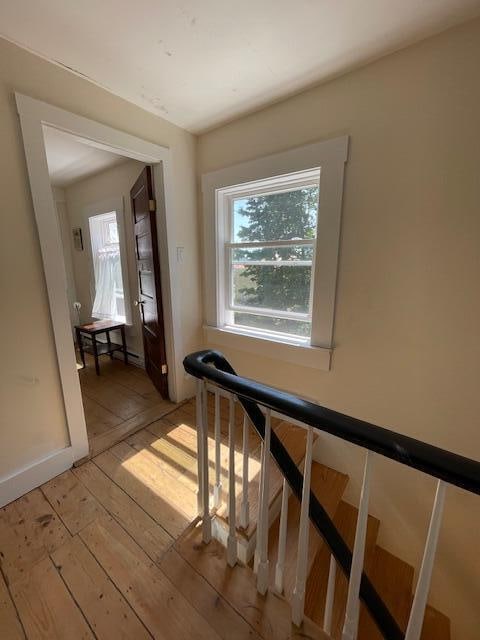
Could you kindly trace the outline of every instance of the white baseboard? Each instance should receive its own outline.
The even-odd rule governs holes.
[[[44,458],[33,463],[6,477],[0,478],[0,507],[2,507],[72,467],[73,463],[73,448],[70,446],[53,453]]]

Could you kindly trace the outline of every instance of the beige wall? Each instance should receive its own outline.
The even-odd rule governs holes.
[[[121,198],[123,202],[123,216],[125,232],[125,247],[128,266],[128,283],[130,291],[130,305],[138,296],[138,290],[134,249],[133,222],[130,201],[130,190],[145,165],[135,160],[128,160],[123,163],[72,185],[65,189],[70,227],[81,227],[84,241],[88,239],[88,219],[85,211],[93,206],[109,200]],[[92,299],[91,294],[91,276],[92,272],[91,253],[85,247],[83,251],[73,250],[73,259],[77,298],[82,303],[81,317],[83,323],[91,320]],[[128,350],[143,357],[143,345],[139,315],[136,308],[132,308],[132,325],[126,328]]]
[[[351,147],[346,172],[332,371],[324,372],[280,363],[230,349],[222,349],[240,373],[313,398],[327,406],[480,460],[480,339],[480,252],[480,178],[479,169],[480,131],[480,21],[475,21],[385,58],[362,69],[200,136],[197,153],[199,174],[339,134],[350,134]],[[480,528],[480,498],[450,488],[431,599],[454,619],[454,639],[470,640],[479,636],[480,560],[477,535]],[[426,477],[379,458],[371,510],[383,518],[381,542],[418,566],[435,484]],[[355,499],[362,460],[354,449],[324,437],[318,449],[320,459],[351,474],[353,481],[349,497]]]
[[[180,275],[181,290],[173,293],[181,299],[184,351],[190,351],[199,345],[199,292],[196,203],[194,168],[196,142],[194,136],[80,78],[5,41],[0,39],[0,189],[1,193],[0,272],[0,289],[2,306],[0,334],[0,351],[2,358],[0,381],[0,479],[19,470],[67,443],[67,433],[40,252],[30,194],[20,130],[13,93],[18,91],[172,149],[176,244],[186,248]]]

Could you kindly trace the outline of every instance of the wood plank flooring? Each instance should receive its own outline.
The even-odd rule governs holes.
[[[242,598],[258,601],[255,610],[237,606],[225,598],[219,567],[227,562],[224,555],[215,562],[215,581],[199,572],[195,552],[189,545],[191,530],[196,536],[196,430],[192,425],[192,403],[154,422],[125,441],[116,444],[83,464],[64,473],[0,510],[0,638],[10,640],[70,640],[165,639],[232,640],[270,638],[324,638],[306,627],[303,634],[291,631],[289,606],[285,600],[274,596],[268,599],[267,613],[263,616],[261,599],[253,586],[251,595]],[[233,594],[254,581],[252,576],[247,584],[241,569],[230,587]],[[212,453],[214,445],[212,438],[208,443]]]
[[[95,455],[107,449],[127,436],[153,422],[174,409],[175,405],[161,396],[154,386],[144,370],[131,364],[126,365],[120,360],[104,357],[100,359],[100,376],[96,375],[92,355],[86,354],[86,367],[78,371],[81,388],[91,455]]]
[[[0,509],[0,640],[115,640],[120,639],[203,640],[328,640],[320,628],[323,620],[330,551],[312,528],[308,559],[309,575],[306,587],[306,618],[300,630],[292,626],[289,602],[295,578],[299,506],[295,498],[290,499],[284,598],[270,590],[264,597],[257,594],[255,573],[247,566],[227,567],[225,549],[215,540],[204,546],[197,520],[197,436],[194,417],[194,404],[191,400],[102,452]],[[400,625],[404,627],[412,596],[413,568],[377,545],[379,521],[369,515],[364,567]],[[312,488],[348,544],[352,548],[358,510],[341,499],[348,477],[316,462],[312,468]],[[298,428],[279,421],[274,424],[275,431],[297,463],[302,459],[305,438]],[[421,640],[450,640],[449,620],[429,606]],[[347,591],[347,579],[338,571],[335,586],[332,638],[341,638]],[[359,640],[375,640],[381,637],[363,605],[360,612]],[[251,433],[250,483],[258,489],[259,438]],[[272,575],[278,548],[278,517],[268,533]],[[228,467],[226,425],[222,419],[221,472],[225,487]],[[242,437],[235,439],[236,490],[240,490]],[[213,471],[215,441],[212,434],[208,440],[210,464]],[[272,484],[279,492],[281,486],[272,475]],[[241,415],[237,421],[237,433],[241,434]],[[213,419],[209,419],[210,433],[213,429]]]

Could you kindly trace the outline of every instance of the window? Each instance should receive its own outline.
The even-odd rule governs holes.
[[[99,319],[107,319],[126,322],[125,302],[119,236],[116,211],[110,212],[89,217],[89,227],[91,243],[95,288],[92,312],[92,317]]]
[[[332,345],[344,166],[347,159],[348,137],[340,137],[260,158],[203,175],[202,182],[204,215],[205,335],[207,343],[234,348],[315,368],[329,370]]]
[[[223,255],[225,260],[226,277],[224,325],[240,329],[255,330],[280,337],[308,340],[311,334],[313,275],[312,270],[315,253],[320,169],[263,181],[248,182],[240,188],[219,190],[219,196],[223,201],[225,240]]]

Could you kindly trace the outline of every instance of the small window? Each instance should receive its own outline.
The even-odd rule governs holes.
[[[225,292],[225,324],[241,329],[249,329],[308,340],[311,334],[313,267],[315,251],[320,173],[319,169],[269,180],[267,184],[260,181],[243,184],[240,193],[226,189],[224,195],[224,207],[226,238],[224,252],[227,274]]]
[[[122,322],[126,321],[124,288],[122,270],[119,236],[116,213],[115,211],[89,217],[89,226],[91,242],[95,290],[91,317],[99,319],[107,319]]]
[[[208,343],[225,346],[326,370],[330,367],[332,346],[344,168],[348,155],[348,137],[344,136],[299,147],[214,171],[202,177],[204,223],[204,257],[205,337]]]

